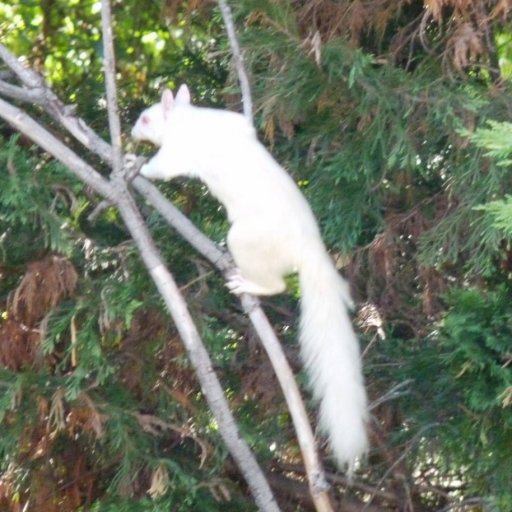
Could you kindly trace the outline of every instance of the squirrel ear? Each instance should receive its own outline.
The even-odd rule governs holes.
[[[169,89],[165,89],[162,94],[161,102],[165,113],[169,112],[173,106],[174,104],[174,99],[172,91]]]
[[[176,102],[178,102],[181,104],[190,104],[191,100],[190,92],[186,84],[182,84],[179,88],[176,95]]]

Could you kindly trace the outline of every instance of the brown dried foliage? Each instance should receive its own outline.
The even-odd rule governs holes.
[[[149,339],[166,339],[156,356],[156,364],[158,375],[153,383],[152,395],[156,396],[153,391],[162,391],[170,396],[183,410],[183,416],[186,420],[182,425],[166,423],[151,414],[137,416],[139,423],[147,425],[149,420],[156,429],[150,428],[144,430],[155,435],[158,431],[169,430],[174,431],[177,444],[184,436],[192,439],[200,449],[202,459],[214,449],[203,439],[198,437],[193,431],[188,423],[188,418],[195,416],[198,412],[195,402],[200,390],[194,370],[189,366],[185,349],[179,337],[175,336],[169,338],[169,332],[167,322],[159,312],[145,310],[136,314],[132,322],[130,331],[125,334],[121,343],[120,350],[123,361],[120,371],[120,379],[129,391],[140,399],[145,401],[146,411],[152,411],[152,404],[143,393],[147,394],[148,376],[146,372],[148,363],[152,366],[154,357],[152,353],[145,356],[143,344]]]
[[[184,13],[187,17],[194,13],[208,13],[214,4],[211,0],[166,0],[163,7],[163,13],[166,18],[175,20],[179,13]]]
[[[318,31],[323,42],[339,36],[345,36],[356,46],[362,45],[365,37],[373,33],[381,43],[387,33],[389,42],[385,51],[397,61],[403,61],[413,44],[419,43],[430,53],[438,53],[444,61],[456,70],[461,71],[472,65],[495,67],[497,63],[492,37],[493,25],[506,22],[512,9],[512,0],[425,0],[421,1],[407,0],[361,0],[337,2],[333,0],[296,0],[294,4],[297,10],[297,19],[304,35]]]
[[[400,335],[406,339],[425,335],[430,322],[443,310],[439,298],[446,286],[446,281],[437,269],[422,265],[417,259],[417,245],[421,236],[429,230],[439,220],[437,216],[428,219],[424,214],[420,205],[405,213],[393,213],[389,214],[383,231],[374,237],[372,242],[357,252],[350,266],[350,278],[358,299],[371,305],[376,309],[381,320],[400,329]],[[445,198],[440,197],[435,207],[439,217],[445,215],[448,207],[445,203]],[[418,307],[423,314],[418,315]]]
[[[37,417],[29,423],[15,412],[9,413],[3,420],[11,425],[18,421],[23,427],[19,440],[18,460],[12,464],[12,470],[3,473],[0,478],[0,510],[8,512],[32,511],[69,512],[86,507],[101,495],[103,482],[116,463],[116,459],[106,461],[98,456],[94,441],[103,439],[108,415],[106,408],[91,395],[83,391],[74,402],[67,402],[63,389],[58,389],[50,399],[33,390]],[[194,399],[199,390],[193,371],[181,362],[184,357],[182,345],[176,337],[164,344],[157,358],[158,371],[153,382],[148,382],[147,364],[153,364],[154,354],[143,349],[148,340],[169,336],[167,322],[160,313],[142,311],[135,315],[129,331],[120,333],[122,337],[118,357],[121,362],[119,378],[127,387],[129,391],[143,401],[147,412],[143,414],[133,413],[143,430],[156,437],[165,436],[165,442],[176,446],[186,437],[197,445],[198,465],[214,448],[197,436],[189,424],[171,424],[152,414],[153,399],[158,400],[153,390],[159,388],[170,394],[186,411],[186,419],[195,412]],[[30,296],[34,301],[37,295],[31,283],[42,279],[41,274],[48,276],[54,292],[46,290],[44,300],[47,305],[55,304],[60,299],[72,292],[76,282],[74,271],[67,262],[51,257],[31,265],[9,305],[18,304],[17,312],[25,319],[37,324],[36,310],[39,317],[48,311],[27,302]],[[143,493],[148,489],[148,475],[143,472],[130,484],[134,493],[136,488]],[[20,483],[19,468],[30,466],[29,478]],[[23,366],[32,361],[31,357],[21,354],[16,364]],[[0,330],[0,339],[4,344],[6,332]],[[39,334],[35,328],[35,347],[39,342]],[[118,334],[119,326],[112,324],[111,328]],[[8,325],[18,325],[14,316]],[[59,280],[54,274],[60,269]],[[27,316],[27,311],[31,311],[34,316]],[[12,348],[8,356],[13,357]],[[154,388],[149,393],[148,386]],[[93,442],[84,442],[87,438]]]
[[[28,367],[36,361],[40,344],[41,332],[41,323],[46,315],[63,299],[72,295],[76,287],[78,276],[72,264],[63,257],[52,255],[38,261],[31,263],[17,288],[9,296],[5,307],[7,319],[0,324],[0,364],[10,369],[17,370]]]
[[[370,52],[381,54],[377,60],[384,59],[406,67],[411,64],[411,58],[419,48],[440,58],[447,72],[463,72],[474,67],[487,69],[494,80],[499,80],[499,63],[493,37],[495,28],[509,21],[512,8],[512,0],[290,0],[295,11],[297,27],[303,42],[303,47],[319,61],[322,45],[335,37],[346,37],[354,46],[363,47],[371,41]],[[195,0],[188,2],[181,0],[167,0],[164,7],[164,16],[175,20],[181,15],[188,17],[195,14],[209,17],[215,2],[209,0]],[[246,23],[267,25],[288,33],[288,27],[278,27],[279,22],[271,19],[261,11],[254,11]]]
[[[31,263],[28,267],[27,271],[20,284],[8,299],[7,307],[10,314],[18,321],[28,326],[34,326],[50,311],[58,304],[60,300],[71,295],[76,287],[78,276],[73,266],[67,259],[52,254],[42,260]]]
[[[50,400],[42,396],[36,397],[37,417],[35,422],[26,424],[20,436],[19,443],[18,461],[12,461],[8,470],[0,476],[0,510],[10,512],[29,511],[70,512],[90,503],[97,494],[98,487],[101,483],[94,469],[94,457],[84,449],[80,443],[73,442],[62,444],[63,435],[75,439],[77,434],[85,434],[99,438],[102,431],[100,426],[105,419],[86,395],[81,396],[73,407],[67,406],[64,400],[64,390],[58,390]],[[25,464],[30,464],[30,476],[26,481],[26,486],[20,485],[19,468]],[[13,422],[18,421],[13,413],[6,421]]]

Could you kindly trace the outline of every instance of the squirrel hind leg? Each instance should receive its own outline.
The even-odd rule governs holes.
[[[260,283],[251,280],[243,275],[239,268],[228,276],[226,284],[231,292],[237,295],[244,293],[255,295],[272,295],[280,293],[284,291],[286,287],[285,281],[280,277],[272,279],[269,275],[265,276],[265,280]]]
[[[228,233],[227,244],[233,256],[237,269],[228,279],[228,286],[234,294],[248,293],[255,295],[271,295],[282,293],[286,288],[285,276],[290,265],[283,256],[280,243],[274,240],[275,235],[261,219],[248,221],[244,219],[244,222],[234,223]]]

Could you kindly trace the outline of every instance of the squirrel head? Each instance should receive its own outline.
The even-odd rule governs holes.
[[[140,115],[131,132],[131,136],[136,140],[147,141],[152,143],[158,147],[162,145],[166,122],[172,116],[172,112],[175,107],[179,105],[190,105],[191,100],[189,88],[184,84],[179,87],[175,98],[170,89],[165,89],[162,94],[161,101],[143,111]]]

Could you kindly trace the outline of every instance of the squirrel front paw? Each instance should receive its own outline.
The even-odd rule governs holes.
[[[139,157],[132,153],[126,153],[124,156],[124,165],[126,180],[130,182],[139,174],[142,174],[142,169],[146,164],[141,165],[146,159],[143,157]]]
[[[138,156],[133,153],[126,153],[124,156],[124,167],[128,169],[134,167],[135,164]]]

